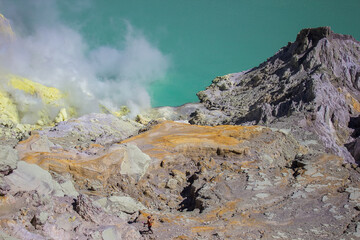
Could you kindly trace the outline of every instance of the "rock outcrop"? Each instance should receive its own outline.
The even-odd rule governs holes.
[[[140,200],[152,209],[160,210],[158,217],[162,223],[158,228],[158,238],[165,239],[180,237],[181,233],[191,239],[238,239],[283,238],[304,237],[309,239],[320,238],[333,238],[341,235],[352,223],[354,216],[358,215],[357,208],[360,199],[356,197],[359,192],[357,187],[360,168],[343,167],[341,158],[333,155],[315,153],[309,148],[300,144],[285,129],[273,129],[257,126],[219,126],[215,127],[197,126],[171,122],[164,122],[145,133],[126,140],[122,143],[133,143],[154,159],[143,179],[137,185],[137,189],[122,187],[123,191]],[[353,195],[357,200],[353,201],[349,191],[354,191]],[[351,237],[354,231],[350,230],[347,234]]]
[[[248,125],[257,124],[287,128],[291,129],[295,137],[304,141],[317,141],[324,147],[331,150],[334,154],[343,157],[346,162],[354,162],[353,158],[343,145],[353,141],[352,135],[353,129],[349,126],[350,118],[359,115],[360,85],[360,43],[350,36],[333,33],[328,26],[314,29],[304,29],[299,33],[295,42],[289,44],[265,62],[250,70],[215,78],[210,86],[197,94],[204,108],[194,112],[190,122],[203,125],[236,124]],[[308,136],[302,135],[305,131],[309,132]]]

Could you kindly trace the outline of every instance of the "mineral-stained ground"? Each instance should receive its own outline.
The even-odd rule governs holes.
[[[168,107],[148,110],[132,120],[108,114],[94,113],[71,119],[63,107],[54,123],[49,116],[46,121],[33,125],[22,125],[15,119],[20,116],[9,89],[3,89],[2,96],[11,107],[5,107],[5,100],[0,105],[1,117],[0,134],[0,239],[183,239],[360,239],[360,149],[359,144],[360,114],[360,43],[351,37],[334,33],[327,27],[304,29],[298,35],[295,42],[289,44],[259,66],[247,71],[215,78],[207,89],[198,93],[200,103],[190,103],[176,108]],[[155,220],[152,234],[144,224],[150,214]]]

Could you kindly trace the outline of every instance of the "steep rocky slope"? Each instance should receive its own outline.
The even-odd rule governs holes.
[[[269,59],[255,68],[242,72],[215,78],[210,86],[197,94],[204,108],[194,112],[191,122],[197,124],[213,125],[224,124],[259,124],[269,126],[279,126],[290,129],[297,139],[304,141],[318,141],[320,145],[340,156],[350,163],[355,161],[343,145],[353,141],[353,130],[349,125],[351,118],[359,115],[360,107],[359,101],[360,97],[360,43],[350,36],[333,33],[328,26],[314,29],[304,29],[298,35],[294,43],[290,43]]]

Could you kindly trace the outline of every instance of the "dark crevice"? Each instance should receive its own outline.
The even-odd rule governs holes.
[[[203,202],[199,199],[198,199],[200,188],[198,189],[193,185],[195,181],[199,178],[197,174],[195,173],[189,177],[187,181],[189,184],[188,186],[184,188],[182,192],[180,193],[181,195],[184,199],[180,204],[179,212],[180,211],[185,211],[183,210],[190,211],[194,211],[195,209],[199,209],[200,213],[204,210]]]
[[[351,136],[354,138],[356,138],[360,136],[360,116],[356,117],[351,117],[349,122],[348,127],[354,130]]]
[[[301,174],[304,170],[304,168],[305,164],[302,162],[302,158],[297,156],[293,161],[290,167],[289,168],[293,170],[293,177],[295,178]]]
[[[73,202],[71,203],[72,207],[73,210],[77,212],[77,207],[78,203],[77,199],[73,199]]]
[[[344,145],[350,153],[354,158],[356,163],[359,164],[360,162],[360,115],[356,117],[351,117],[349,122],[348,125],[349,128],[353,129],[353,134],[352,132],[351,137],[355,139],[355,140]]]

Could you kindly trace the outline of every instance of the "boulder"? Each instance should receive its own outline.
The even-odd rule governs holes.
[[[141,203],[128,196],[112,196],[108,198],[102,198],[96,201],[106,212],[111,213],[117,215],[126,219],[128,219],[132,214],[137,213],[141,210],[147,209]],[[120,212],[124,213],[126,214],[120,214],[122,213]]]
[[[13,171],[13,173],[5,177],[6,182],[10,185],[11,191],[15,193],[21,191],[31,191],[36,190],[40,194],[46,196],[54,195],[57,196],[64,196],[64,192],[62,191],[61,187],[57,182],[53,180],[49,172],[34,164],[30,164],[23,161],[19,161],[17,165],[17,169]]]
[[[121,164],[120,173],[122,174],[131,176],[138,180],[144,175],[151,161],[151,158],[140,150],[136,145],[131,144],[127,144],[126,149],[126,153],[123,160]]]

